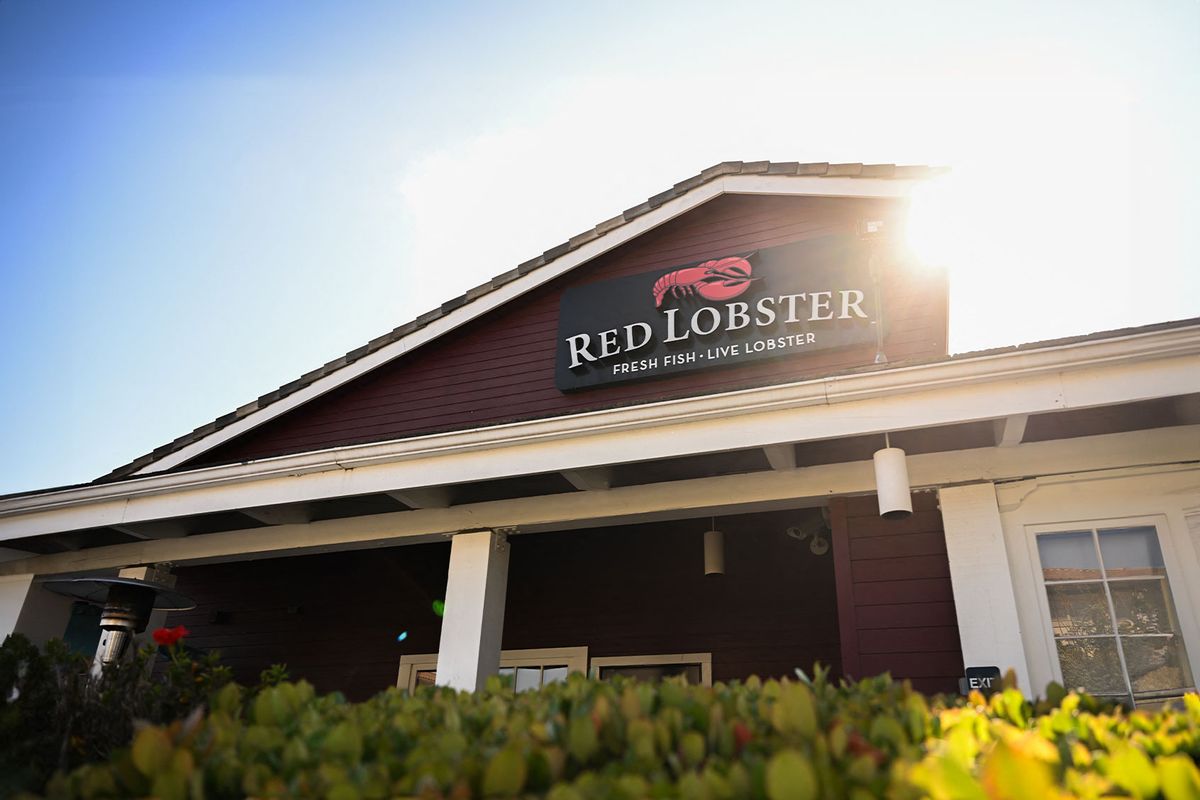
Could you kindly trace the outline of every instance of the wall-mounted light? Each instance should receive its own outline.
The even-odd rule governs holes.
[[[786,535],[798,541],[808,541],[810,551],[813,555],[820,556],[828,552],[830,547],[830,538],[831,532],[829,511],[828,507],[821,507],[818,514],[811,514],[806,518],[802,517],[799,524],[786,528]]]
[[[830,545],[830,540],[820,533],[817,533],[812,539],[809,546],[812,554],[817,556],[821,556],[825,554],[829,551]]]
[[[885,432],[885,448],[875,452],[873,457],[878,501],[881,516],[886,519],[904,519],[912,514],[911,492],[907,470],[905,450],[891,447],[889,436]]]
[[[723,575],[725,570],[724,559],[724,537],[722,532],[716,529],[714,518],[712,529],[705,532],[703,537],[704,553],[704,568],[706,576],[715,575]]]

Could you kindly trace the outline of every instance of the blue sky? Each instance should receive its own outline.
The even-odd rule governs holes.
[[[1200,314],[1200,249],[1195,241],[1200,129],[1200,3],[775,3],[539,4],[42,2],[0,1],[0,493],[86,481],[313,368],[718,160],[832,160],[949,164],[956,169],[951,187],[926,202],[944,236],[930,252],[950,266],[954,290],[952,341],[957,351]]]

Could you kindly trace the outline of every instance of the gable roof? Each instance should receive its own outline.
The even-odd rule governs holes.
[[[96,479],[96,483],[115,480],[175,466],[232,437],[216,437],[238,423],[247,430],[278,415],[265,413],[269,409],[282,413],[316,396],[300,398],[298,394],[320,382],[329,384],[318,393],[322,394],[411,349],[404,349],[367,366],[364,360],[436,324],[452,314],[496,295],[499,290],[578,251],[594,241],[628,231],[632,223],[672,201],[699,194],[700,190],[727,176],[765,176],[785,178],[924,180],[946,172],[946,168],[910,165],[846,163],[842,164],[757,161],[753,162],[729,161],[716,164],[522,263],[349,352],[252,401]],[[455,325],[435,332],[415,344],[423,344],[459,326],[465,319]],[[709,191],[696,205],[717,196]],[[831,193],[854,196],[854,191],[840,190]],[[496,304],[484,304],[479,313],[491,310]],[[341,373],[345,375],[345,380],[327,380]],[[365,365],[366,369],[347,369],[355,365]],[[300,402],[281,403],[290,397]],[[208,447],[202,443],[212,438]],[[813,195],[826,194],[818,190]]]

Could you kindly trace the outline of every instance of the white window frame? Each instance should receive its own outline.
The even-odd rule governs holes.
[[[501,651],[500,668],[555,666],[565,665],[570,673],[586,673],[588,661],[588,647],[575,647],[548,648]],[[423,671],[432,670],[437,671],[438,653],[401,656],[396,684],[398,688],[412,692],[415,688],[417,674]]]
[[[1167,585],[1170,589],[1178,624],[1178,634],[1184,646],[1187,662],[1193,681],[1192,692],[1197,682],[1195,667],[1198,643],[1189,635],[1184,619],[1186,608],[1180,608],[1180,593],[1177,587],[1187,585],[1184,570],[1177,560],[1166,515],[1157,514],[1141,516],[1067,521],[1025,526],[1028,555],[1033,569],[1037,591],[1036,602],[1042,622],[1042,636],[1055,681],[1065,685],[1053,630],[1053,620],[1049,605],[1049,599],[1037,541],[1039,535],[1120,528],[1154,527],[1165,565]],[[1119,661],[1126,673],[1122,678],[1128,680],[1128,671],[1122,654]],[[1158,702],[1165,698],[1137,701],[1142,704]],[[1185,687],[1180,690],[1180,695],[1190,690]]]
[[[712,656],[710,651],[704,653],[639,655],[629,656],[617,656],[595,657],[591,659],[590,675],[599,677],[601,667],[673,665],[680,664],[687,666],[698,665],[701,671],[701,686],[712,687]]]

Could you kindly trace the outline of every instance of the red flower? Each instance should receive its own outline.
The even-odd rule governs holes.
[[[733,733],[736,750],[738,754],[743,750],[753,737],[751,730],[742,721],[738,720],[733,724]]]
[[[184,626],[180,625],[172,628],[160,628],[153,631],[152,636],[154,640],[158,645],[165,646],[172,646],[178,643],[182,639],[190,633]]]

